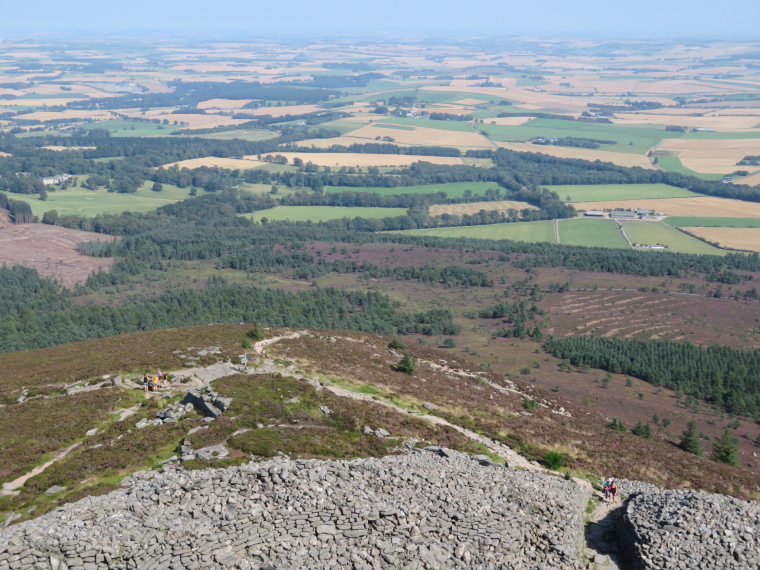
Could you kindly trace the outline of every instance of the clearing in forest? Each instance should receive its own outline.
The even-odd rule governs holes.
[[[439,216],[444,214],[455,215],[471,215],[479,213],[481,210],[505,212],[510,209],[518,210],[529,209],[535,210],[539,208],[526,202],[501,200],[503,201],[476,202],[457,204],[451,204],[431,205],[428,213],[432,216]]]

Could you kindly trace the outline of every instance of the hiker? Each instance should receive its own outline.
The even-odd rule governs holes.
[[[147,374],[148,373],[145,373],[142,380],[144,392],[148,392],[149,386],[149,378]]]
[[[608,501],[609,496],[609,492],[610,486],[612,482],[612,478],[607,478],[604,482],[603,486],[604,498],[605,502]]]
[[[618,487],[614,480],[610,479],[610,484],[608,493],[609,495],[609,504],[613,504],[615,501],[616,494],[618,490]]]
[[[168,383],[168,375],[165,371],[161,376],[162,378],[164,387],[167,387]]]
[[[153,387],[153,391],[158,391],[159,389],[159,376],[155,376],[152,381]]]

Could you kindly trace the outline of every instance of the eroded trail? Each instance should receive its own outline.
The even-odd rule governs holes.
[[[4,483],[1,491],[0,489],[0,496],[5,495],[12,495],[17,493],[17,490],[25,484],[27,480],[41,473],[50,466],[63,458],[74,449],[79,446],[82,442],[76,442],[70,446],[57,452],[53,458],[45,463],[36,467],[20,477],[12,481]]]
[[[593,490],[593,500],[597,502],[586,529],[586,553],[590,561],[594,562],[596,570],[618,570],[624,568],[621,560],[618,539],[618,526],[624,510],[620,496],[612,505],[606,503],[602,493]]]

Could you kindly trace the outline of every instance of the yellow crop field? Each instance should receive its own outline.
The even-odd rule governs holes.
[[[684,227],[683,229],[694,235],[718,244],[722,247],[730,249],[749,250],[749,251],[760,252],[760,228],[739,228],[717,227]]]
[[[351,133],[351,138],[359,139],[363,142],[374,140],[378,137],[392,137],[396,142],[414,145],[431,145],[455,147],[488,148],[492,146],[489,140],[478,133],[472,132],[453,131],[423,127],[417,127],[412,130],[406,130],[380,127],[369,125]]]
[[[470,106],[482,104],[483,102],[482,100],[473,98],[467,98],[455,102],[457,103],[457,104]]]
[[[758,122],[757,117],[735,116],[709,116],[703,117],[657,114],[628,114],[616,113],[617,118],[612,119],[613,123],[623,125],[643,124],[664,125],[671,125],[698,128],[711,128],[723,131],[742,131],[753,128]]]
[[[341,153],[311,153],[283,152],[278,154],[287,157],[291,163],[297,157],[302,159],[305,163],[310,161],[318,166],[340,167],[345,166],[359,166],[363,167],[380,166],[407,166],[415,162],[424,161],[435,164],[448,165],[459,165],[464,164],[462,158],[458,157],[425,156],[409,155]],[[256,160],[256,156],[246,156],[245,159]]]
[[[219,126],[236,125],[248,122],[244,119],[233,119],[230,117],[219,115],[183,114],[168,114],[166,115],[155,115],[155,118],[167,119],[171,122],[176,121],[189,124],[190,128],[211,128]]]
[[[738,182],[741,184],[744,184],[752,186],[760,186],[760,172],[759,172],[752,175],[742,179]]]
[[[526,202],[514,201],[490,201],[486,202],[479,202],[456,204],[430,205],[429,212],[431,216],[439,216],[444,214],[455,215],[471,215],[476,214],[482,210],[505,212],[510,209],[522,210],[523,209],[537,209],[536,207]]]
[[[261,107],[257,109],[246,109],[245,112],[252,115],[270,115],[274,117],[279,117],[290,114],[291,115],[296,115],[314,112],[321,109],[315,105],[291,105],[293,106],[271,107]]]
[[[678,216],[717,217],[755,217],[760,218],[760,203],[749,202],[724,198],[704,196],[691,198],[673,198],[630,200],[620,200],[589,202],[583,202],[584,210],[627,209],[652,209],[659,213]]]
[[[716,173],[725,174],[737,170],[736,163],[746,156],[751,155],[760,155],[760,139],[753,139],[665,139],[654,149],[673,152],[677,152],[681,163],[686,167],[701,173]]]
[[[239,169],[243,170],[252,169],[267,163],[256,160],[248,160],[229,158],[207,157],[192,159],[162,165],[165,168],[175,165],[180,168],[199,168],[203,166],[212,167],[217,167],[229,169]]]
[[[516,116],[514,117],[500,117],[487,119],[486,122],[490,124],[502,125],[513,126],[521,125],[529,121],[532,117],[522,117]]]
[[[532,144],[522,143],[496,142],[496,144],[501,147],[517,151],[526,152],[540,153],[563,158],[573,158],[593,161],[598,160],[628,167],[638,166],[642,168],[655,169],[647,157],[642,155],[604,151],[600,151],[596,149],[585,149],[573,147],[565,147],[545,145],[538,147]]]
[[[209,100],[198,103],[197,107],[200,109],[209,109],[213,108],[226,109],[240,109],[253,100],[251,99],[232,100],[230,99],[211,99]]]

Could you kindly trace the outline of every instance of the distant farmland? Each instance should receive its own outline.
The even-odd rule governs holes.
[[[556,243],[553,223],[549,221],[538,221],[536,222],[522,222],[474,226],[410,230],[400,233],[408,233],[414,235],[427,235],[445,237],[460,237],[486,239],[504,239],[529,242],[545,242]]]
[[[476,195],[484,195],[487,190],[500,188],[496,183],[486,182],[461,182],[459,183],[452,183],[399,187],[385,188],[387,187],[327,187],[326,191],[331,193],[342,192],[364,192],[375,193],[383,195],[407,194],[411,193],[426,194],[440,192],[445,192],[448,197],[463,197],[465,190],[470,190]]]
[[[637,221],[623,221],[623,226],[630,240],[635,243],[646,244],[662,244],[667,246],[669,251],[684,253],[722,255],[726,252],[680,231],[669,225],[655,222]]]
[[[615,221],[611,220],[585,219],[567,219],[559,221],[560,243],[567,245],[575,245],[595,247],[622,248],[626,249],[629,247],[622,235]]]

